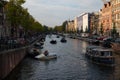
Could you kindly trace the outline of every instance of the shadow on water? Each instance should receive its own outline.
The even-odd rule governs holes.
[[[49,60],[48,61],[40,61],[42,63],[44,64],[44,66],[49,66],[50,63],[55,63],[57,61],[57,59]],[[39,60],[38,61],[39,61]]]
[[[29,77],[33,75],[32,72],[34,71],[32,67],[32,65],[29,65],[31,64],[27,62],[30,60],[31,60],[31,58],[28,58],[24,59],[11,73],[9,73],[11,74],[7,76],[4,80],[22,80],[21,74],[24,72],[29,73],[27,74],[31,74],[30,75],[26,77]],[[24,68],[23,69],[23,67],[24,67]]]

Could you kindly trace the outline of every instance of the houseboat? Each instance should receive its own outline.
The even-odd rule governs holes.
[[[99,48],[103,48],[99,46],[97,46],[91,45],[93,46],[89,46],[86,48],[86,52],[85,55],[88,56],[91,52],[92,54],[92,49]]]
[[[92,61],[93,62],[97,64],[108,66],[114,66],[115,60],[113,53],[113,50],[111,49],[106,49],[98,47],[92,46],[91,47],[87,47],[86,50],[86,54],[85,52],[86,57]]]

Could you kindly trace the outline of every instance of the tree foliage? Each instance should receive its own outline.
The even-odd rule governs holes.
[[[88,27],[86,25],[85,32],[86,33],[88,33]]]
[[[25,30],[26,31],[30,30],[39,32],[39,31],[43,32],[44,31],[44,27],[37,21],[33,18],[34,17],[30,15],[27,9],[23,8],[22,5],[23,4],[25,3],[25,0],[9,0],[9,1],[6,5],[5,7],[7,19],[9,23],[11,26],[11,28],[19,28],[17,27],[22,26]]]
[[[3,7],[3,1],[1,0],[0,3],[0,7]]]
[[[57,26],[54,27],[54,31],[59,32],[65,32],[66,31],[66,27],[67,21],[65,21],[61,24],[63,25]]]
[[[114,37],[115,38],[117,34],[117,30],[116,29],[115,23],[113,23],[113,28],[111,32],[112,34],[111,33],[112,37]]]
[[[100,30],[100,34],[103,35],[103,24],[101,24]]]
[[[64,27],[60,26],[55,26],[54,31],[58,32],[62,32],[64,30],[62,28]]]
[[[64,31],[65,33],[66,29],[67,21],[64,21],[61,27],[62,27],[62,31]]]
[[[83,26],[81,26],[80,34],[81,33],[83,33]]]

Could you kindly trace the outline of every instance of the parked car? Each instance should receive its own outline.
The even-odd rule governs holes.
[[[108,37],[103,39],[105,41],[115,42],[115,38],[114,40],[112,37]]]
[[[101,40],[101,41],[105,39],[107,37],[98,37],[97,40]]]

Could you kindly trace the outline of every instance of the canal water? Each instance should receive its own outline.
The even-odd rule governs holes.
[[[30,58],[25,58],[20,64],[5,80],[120,80],[120,58],[118,55],[116,61],[116,66],[114,67],[106,67],[98,65],[95,64],[91,62],[87,59],[86,58],[84,54],[85,53],[85,49],[89,44],[86,43],[86,42],[75,39],[73,39],[67,38],[67,43],[61,43],[60,41],[61,37],[57,39],[55,35],[50,38],[47,35],[46,40],[44,45],[44,49],[42,49],[42,52],[46,50],[47,50],[51,53],[49,54],[55,54],[59,57],[56,60],[44,61],[35,60]],[[50,44],[51,39],[55,39],[57,40],[57,44]]]

